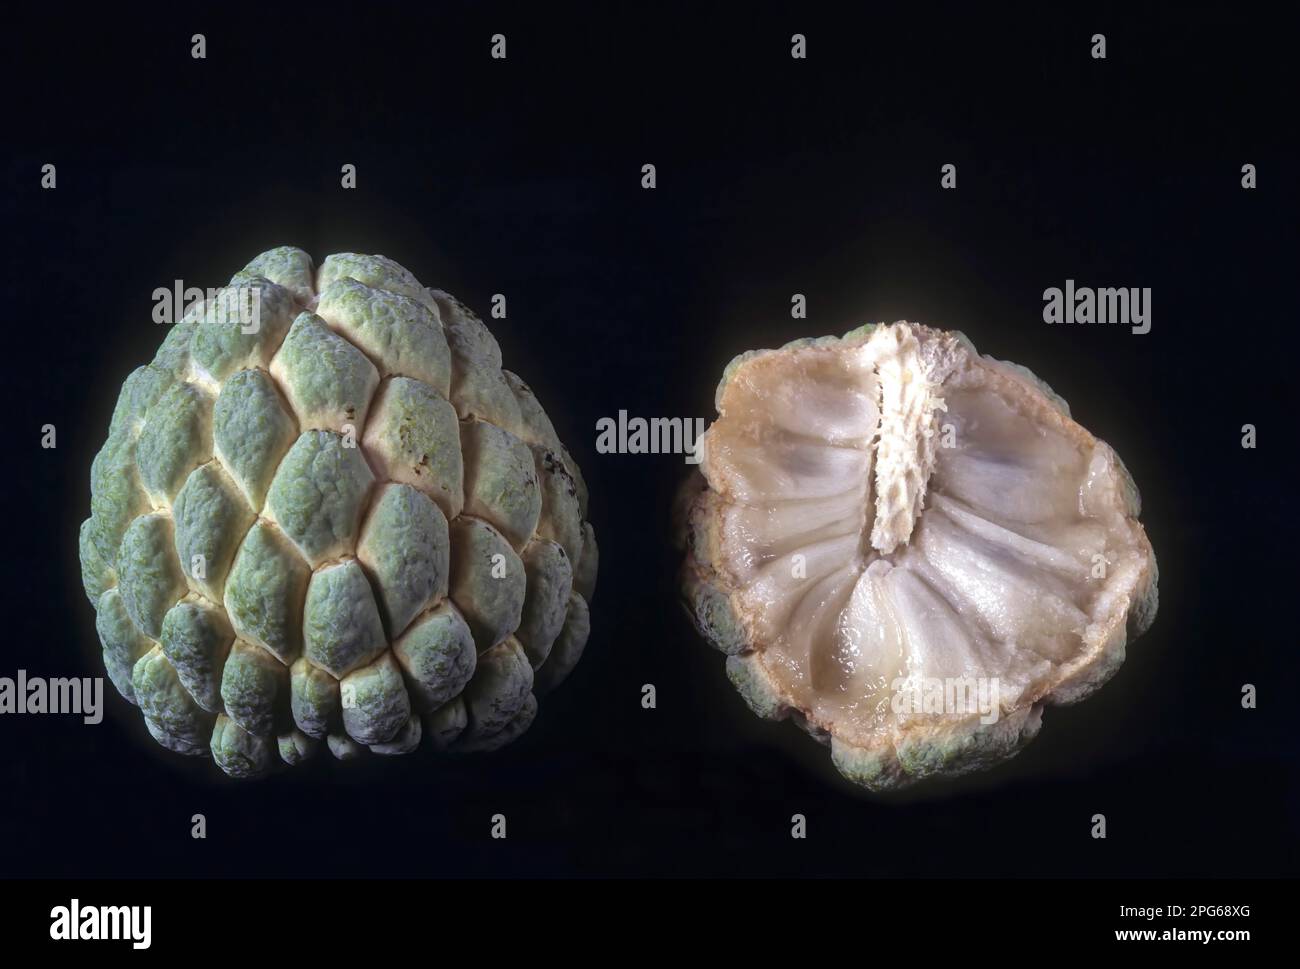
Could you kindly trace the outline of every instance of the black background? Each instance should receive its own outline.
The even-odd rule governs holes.
[[[1297,230],[1293,33],[1244,6],[1004,15],[924,9],[909,17],[863,7],[831,18],[808,7],[626,5],[591,12],[557,6],[377,4],[161,13],[123,6],[98,18],[52,8],[18,15],[5,36],[4,466],[3,676],[98,674],[93,613],[79,585],[76,530],[88,511],[88,473],[122,379],[157,347],[150,294],[175,279],[213,287],[271,245],[387,254],[485,314],[492,293],[508,294],[509,319],[491,322],[508,366],[529,381],[584,470],[602,557],[587,655],[523,740],[494,755],[444,761],[424,754],[345,767],[327,757],[261,782],[238,784],[156,748],[131,707],[106,687],[106,722],[91,728],[70,717],[0,717],[0,873],[14,875],[1296,875],[1298,864],[1293,377]],[[595,454],[595,421],[615,415],[710,417],[717,376],[736,352],[901,317],[965,331],[983,352],[1028,365],[1070,401],[1076,419],[1117,448],[1139,484],[1161,572],[1161,612],[1113,682],[1083,706],[1046,712],[1043,733],[1016,761],[969,782],[890,799],[865,797],[837,779],[825,751],[791,727],[755,721],[678,610],[667,509],[685,467],[679,457]],[[1041,292],[1070,278],[1082,285],[1152,287],[1153,330],[1043,324]],[[508,35],[508,60],[488,58],[490,34]],[[792,32],[808,34],[808,60],[788,56]],[[1241,684],[1258,686],[1259,710],[1240,709]],[[190,59],[191,33],[207,34],[208,59]],[[809,319],[789,318],[794,292],[808,295]],[[207,815],[208,840],[190,839],[191,814]],[[507,841],[488,837],[495,812],[509,817]],[[958,166],[957,191],[938,186],[943,163]],[[58,165],[57,190],[39,188],[43,163]],[[1093,32],[1107,34],[1107,60],[1089,57]],[[342,164],[358,166],[357,190],[339,188]],[[1242,190],[1240,167],[1258,166],[1259,189]],[[1240,448],[1242,424],[1258,426],[1259,448]],[[39,448],[44,423],[58,426],[57,450]],[[1107,815],[1108,839],[1089,837],[1093,813]],[[789,837],[794,812],[808,817],[808,839]],[[640,189],[644,162],[658,166],[658,188]],[[643,683],[656,684],[658,709],[640,708]]]

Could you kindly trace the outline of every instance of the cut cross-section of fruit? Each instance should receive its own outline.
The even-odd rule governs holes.
[[[680,524],[688,552],[683,583],[688,610],[702,634],[726,653],[729,676],[757,714],[793,719],[831,746],[833,762],[847,778],[872,789],[898,788],[929,775],[966,773],[1011,757],[1038,732],[1044,705],[1076,702],[1097,689],[1122,664],[1126,644],[1150,627],[1157,607],[1157,562],[1140,522],[1138,491],[1115,451],[1073,421],[1066,403],[1025,368],[981,356],[963,335],[901,322],[741,355],[727,368],[717,393],[718,418],[703,437],[700,469],[680,496]]]

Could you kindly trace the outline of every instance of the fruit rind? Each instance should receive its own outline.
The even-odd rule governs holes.
[[[116,399],[106,440],[91,464],[91,513],[78,532],[79,562],[109,678],[126,700],[139,706],[154,740],[185,755],[208,756],[231,776],[252,777],[302,762],[322,747],[339,760],[410,753],[422,744],[438,750],[496,749],[522,735],[538,711],[534,691],[559,684],[580,656],[590,627],[587,601],[595,587],[598,558],[582,475],[529,386],[502,368],[501,348],[482,320],[450,294],[425,287],[406,268],[383,256],[339,252],[316,266],[306,251],[283,245],[258,255],[210,297],[196,301],[164,337],[152,361],[129,374]]]

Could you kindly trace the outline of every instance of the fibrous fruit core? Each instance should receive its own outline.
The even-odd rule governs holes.
[[[687,605],[700,631],[728,655],[728,674],[755,710],[768,718],[791,716],[831,747],[836,766],[850,779],[875,789],[896,788],[934,773],[963,773],[1010,757],[1037,733],[1045,704],[1076,702],[1101,685],[1122,662],[1126,643],[1149,627],[1156,610],[1156,563],[1140,522],[1138,490],[1114,450],[1072,420],[1067,404],[1027,369],[979,355],[964,335],[902,322],[741,355],[727,369],[717,395],[718,418],[704,436],[700,471],[684,493],[681,510],[690,551],[684,573]]]

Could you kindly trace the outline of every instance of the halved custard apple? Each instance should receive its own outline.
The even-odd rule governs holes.
[[[790,717],[831,747],[833,763],[849,780],[877,791],[902,787],[927,776],[968,773],[1010,758],[1037,734],[1045,705],[1074,703],[1095,691],[1123,662],[1126,644],[1150,627],[1158,604],[1155,554],[1139,521],[1139,493],[1117,453],[1071,419],[1068,404],[1025,368],[980,355],[964,335],[900,322],[743,354],[728,365],[716,395],[718,417],[701,440],[700,471],[682,492],[678,513],[688,554],[684,570],[684,599],[698,630],[726,654],[728,676],[757,714],[774,720]]]

